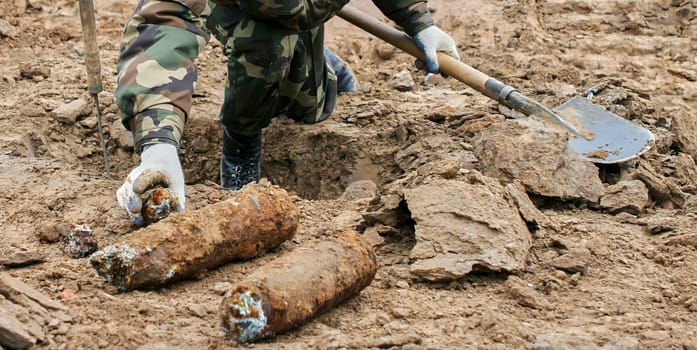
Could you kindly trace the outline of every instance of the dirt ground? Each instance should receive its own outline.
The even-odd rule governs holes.
[[[298,329],[252,347],[260,349],[351,348],[464,349],[697,349],[697,152],[697,0],[504,0],[430,1],[439,25],[455,38],[464,61],[552,107],[575,95],[597,87],[595,103],[650,130],[657,136],[656,146],[638,159],[619,166],[598,166],[606,187],[629,175],[644,182],[651,196],[647,207],[634,212],[616,212],[586,201],[566,201],[529,194],[548,222],[532,229],[532,244],[523,269],[512,274],[479,272],[448,282],[428,282],[410,273],[410,252],[415,244],[413,221],[384,230],[372,229],[363,214],[374,209],[375,201],[341,196],[350,184],[363,179],[378,184],[378,199],[396,182],[407,182],[426,165],[454,157],[471,172],[480,166],[472,152],[475,136],[490,125],[515,115],[457,81],[434,76],[427,84],[409,56],[395,51],[337,18],[329,23],[327,44],[345,58],[360,79],[359,92],[341,96],[335,116],[320,125],[299,125],[280,117],[264,132],[263,176],[292,192],[302,215],[296,238],[264,257],[211,270],[195,279],[156,290],[116,293],[92,269],[87,259],[73,259],[65,255],[55,225],[75,223],[90,225],[101,248],[135,230],[117,205],[114,193],[137,160],[112,100],[120,31],[135,3],[121,0],[95,0],[104,87],[100,100],[113,178],[104,178],[93,103],[87,91],[77,2],[37,0],[2,1],[0,5],[0,75],[0,257],[21,251],[41,252],[47,259],[41,264],[9,270],[10,274],[67,305],[73,322],[45,325],[47,339],[35,348],[60,349],[220,349],[236,347],[224,335],[217,313],[222,297],[219,290],[276,257],[319,236],[324,229],[351,226],[365,232],[375,246],[379,267],[374,283],[356,297]],[[181,151],[187,184],[188,210],[226,199],[230,194],[216,186],[221,130],[216,117],[223,94],[225,66],[220,44],[213,41],[199,58],[200,78]],[[59,121],[53,110],[80,97],[88,102],[76,123]],[[588,252],[571,267],[561,268],[554,260],[572,250]],[[394,77],[401,71],[416,81],[402,92]],[[373,14],[380,15],[367,0],[352,2]]]

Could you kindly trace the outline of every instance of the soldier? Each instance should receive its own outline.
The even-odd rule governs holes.
[[[355,79],[342,60],[324,46],[323,25],[350,0],[138,0],[134,14],[125,26],[122,36],[115,100],[120,109],[124,125],[135,134],[136,152],[141,152],[141,164],[133,169],[117,192],[118,204],[125,209],[136,225],[142,225],[140,194],[157,184],[169,187],[178,199],[180,211],[185,209],[184,178],[177,151],[186,119],[190,111],[197,73],[194,61],[208,41],[210,32],[224,45],[224,52],[227,57],[227,79],[220,117],[224,130],[220,171],[220,180],[223,187],[235,190],[250,182],[258,181],[260,174],[261,131],[279,113],[304,123],[315,123],[327,119],[335,107],[337,93],[354,91]],[[434,25],[425,0],[373,0],[383,13],[402,27],[426,56],[426,69],[433,73],[438,72],[437,50],[459,58],[453,39]]]

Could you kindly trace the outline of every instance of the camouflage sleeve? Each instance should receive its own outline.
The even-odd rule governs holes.
[[[373,0],[376,6],[387,16],[404,29],[406,33],[412,36],[422,30],[434,24],[430,13],[427,7],[427,1],[421,0]]]
[[[248,13],[254,18],[273,22],[281,25],[296,32],[309,30],[322,24],[343,7],[350,0],[336,0],[332,1],[328,0],[236,0],[242,9]],[[224,2],[226,0],[217,0]]]
[[[127,23],[122,34],[120,52],[117,67],[117,85],[114,95],[116,103],[120,109],[122,121],[126,127],[134,133],[137,151],[147,145],[157,143],[170,143],[178,146],[187,116],[191,108],[193,92],[197,78],[197,69],[193,62],[209,40],[208,34],[204,30],[205,18],[210,12],[207,0],[140,0],[131,19]]]

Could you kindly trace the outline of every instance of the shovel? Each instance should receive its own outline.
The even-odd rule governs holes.
[[[654,143],[654,137],[651,132],[620,117],[590,102],[585,98],[576,96],[552,110],[526,97],[514,88],[499,81],[443,53],[439,53],[438,58],[441,72],[453,77],[489,97],[510,108],[526,115],[554,121],[570,132],[569,145],[580,157],[595,163],[609,164],[622,162],[633,158],[649,150]],[[345,6],[338,14],[338,16],[423,61],[423,55],[409,36],[350,6]]]

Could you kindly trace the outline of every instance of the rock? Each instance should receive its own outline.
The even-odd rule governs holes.
[[[71,125],[75,123],[79,117],[87,114],[91,112],[86,101],[80,98],[70,102],[62,105],[51,112],[52,116],[57,120],[63,123]]]
[[[17,29],[4,19],[0,18],[0,37],[5,37],[16,38],[17,36]]]
[[[601,207],[607,209],[611,213],[627,212],[633,214],[640,214],[648,204],[650,199],[648,189],[642,181],[636,180],[621,181],[614,185],[608,186],[605,190],[600,202]]]
[[[97,250],[98,245],[89,226],[73,224],[70,230],[64,238],[63,252],[76,259],[88,257]]]
[[[417,169],[417,174],[423,176],[436,175],[447,179],[455,177],[459,172],[463,165],[461,159],[441,159],[423,165]]]
[[[490,126],[496,123],[504,121],[506,119],[500,115],[487,115],[482,117],[471,120],[466,121],[460,129],[462,133],[463,133],[469,136],[474,136],[480,134],[484,130]]]
[[[599,348],[592,340],[591,338],[587,336],[553,333],[548,333],[546,334],[541,334],[537,336],[533,348],[536,350],[598,350]]]
[[[606,343],[600,350],[635,350],[639,349],[639,343],[637,339],[630,337],[626,337],[628,338],[623,338]]]
[[[208,312],[207,308],[204,305],[200,304],[189,304],[191,305],[187,305],[187,309],[192,315],[200,318],[204,318],[207,316]]]
[[[59,299],[64,302],[69,302],[75,300],[77,297],[75,290],[69,288],[65,288],[60,294],[59,292],[58,299]]]
[[[113,123],[110,129],[111,138],[116,140],[119,147],[129,150],[134,148],[134,138],[133,133],[127,130],[123,125],[120,119],[116,119]]]
[[[385,60],[389,60],[393,58],[396,50],[394,46],[384,43],[378,43],[380,44],[376,45],[375,50],[377,54],[381,59]]]
[[[482,329],[487,330],[494,327],[495,325],[499,323],[499,315],[491,308],[487,307],[482,314],[480,321],[480,326]]]
[[[227,282],[218,282],[212,287],[213,291],[220,295],[223,295],[229,291],[232,290],[233,286],[231,283]]]
[[[16,311],[9,308],[6,304],[8,301],[0,295],[0,313],[3,317],[0,317],[0,345],[1,345],[10,349],[27,349],[36,343],[37,339],[28,332],[24,323],[19,321],[15,316]]]
[[[403,197],[398,194],[388,194],[380,197],[378,202],[374,204],[374,208],[367,212],[362,214],[363,217],[367,226],[378,224],[390,227],[397,227],[410,219],[409,213],[402,207]]]
[[[528,223],[540,226],[544,225],[548,222],[548,218],[536,207],[525,191],[523,185],[517,179],[513,183],[506,185],[505,189],[507,198],[511,199],[515,204],[522,218]]]
[[[88,117],[83,119],[78,122],[79,125],[88,129],[92,129],[96,128],[99,122],[98,123],[98,118],[95,116],[90,116]]]
[[[376,349],[382,349],[401,348],[409,344],[416,344],[418,345],[422,343],[422,339],[419,335],[415,334],[404,334],[400,335],[390,335],[375,339],[363,339],[357,347],[358,348],[369,349],[367,348]]]
[[[562,199],[582,199],[596,203],[603,193],[603,185],[598,175],[598,169],[593,163],[579,158],[567,143],[567,137],[565,133],[546,124],[532,119],[521,120],[510,120],[494,124],[480,133],[474,140],[475,154],[481,163],[484,174],[508,183],[518,178],[525,187],[526,191],[549,197],[556,197]]]
[[[351,228],[357,230],[362,225],[363,219],[362,214],[355,210],[345,210],[340,213],[333,218],[332,221],[333,226],[338,229],[347,228]]]
[[[397,90],[404,92],[413,90],[416,84],[412,77],[410,72],[407,70],[402,70],[394,75],[392,79],[392,87]]]
[[[14,0],[15,8],[16,8],[21,11],[23,11],[27,9],[28,3],[27,5],[27,0]]]
[[[22,267],[27,266],[46,261],[45,257],[42,253],[29,251],[31,252],[18,252],[5,257],[0,257],[0,265],[11,268]]]
[[[678,113],[672,116],[672,130],[676,138],[678,146],[680,150],[697,159],[697,118],[687,113]]]
[[[404,195],[412,218],[416,223],[415,227],[416,243],[409,257],[416,260],[409,268],[412,274],[430,281],[446,281],[461,278],[476,268],[493,271],[513,271],[522,270],[531,244],[531,235],[515,207],[504,198],[504,188],[494,180],[479,176],[477,184],[460,181],[437,179],[431,183],[419,186],[414,189],[404,189]]]
[[[521,305],[527,307],[540,310],[551,309],[551,305],[537,292],[519,277],[511,275],[507,279],[504,285],[506,292]]]
[[[550,262],[551,266],[570,273],[577,273],[586,274],[588,269],[587,265],[588,261],[591,257],[590,250],[583,248],[574,248],[562,255],[552,259]]]
[[[46,66],[38,62],[31,62],[27,63],[23,63],[19,65],[20,75],[21,77],[31,79],[45,79],[49,77],[51,73],[50,69]]]
[[[400,319],[406,319],[410,316],[412,312],[411,309],[403,307],[392,307],[391,310],[390,314],[395,318]]]
[[[71,317],[64,313],[67,308],[61,303],[50,298],[28,285],[6,273],[0,273],[0,320],[0,348],[5,347],[12,349],[25,349],[32,346],[38,341],[45,342],[47,338],[42,325],[52,324],[71,321]]]
[[[36,233],[37,237],[41,243],[54,243],[59,241],[62,237],[60,231],[56,230],[56,225],[48,224],[42,224],[38,229]]]
[[[378,189],[376,184],[372,181],[366,180],[361,180],[350,183],[344,191],[342,199],[350,201],[369,198],[371,199],[375,197],[378,193]]]
[[[682,208],[687,200],[687,194],[671,179],[662,175],[647,161],[642,159],[633,175],[634,178],[644,182],[654,200],[661,202],[669,200],[678,207]]]
[[[375,226],[371,226],[366,229],[362,235],[362,238],[369,244],[373,247],[379,246],[383,244],[385,240],[379,233],[379,228]]]
[[[207,137],[203,136],[199,136],[194,139],[191,143],[191,149],[196,153],[206,153],[211,150],[212,146],[210,141]],[[131,134],[131,138],[132,140],[132,135],[129,131],[128,134]]]
[[[0,294],[5,295],[14,301],[13,296],[23,295],[41,305],[51,309],[64,311],[68,309],[64,305],[44,295],[40,292],[19,280],[12,277],[6,273],[0,273]]]

